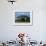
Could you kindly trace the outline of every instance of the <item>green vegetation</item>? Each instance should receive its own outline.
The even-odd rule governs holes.
[[[30,17],[22,15],[20,16],[16,17],[20,19],[15,20],[15,22],[19,22],[23,23],[27,22],[25,23],[30,23]]]

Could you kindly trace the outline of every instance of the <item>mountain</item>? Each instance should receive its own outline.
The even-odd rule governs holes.
[[[16,18],[15,22],[27,22],[25,23],[30,22],[30,17],[26,15],[21,15],[17,17]]]

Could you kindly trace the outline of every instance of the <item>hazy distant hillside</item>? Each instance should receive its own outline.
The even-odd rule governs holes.
[[[30,22],[30,17],[25,15],[23,15],[16,17],[15,23],[16,22]]]

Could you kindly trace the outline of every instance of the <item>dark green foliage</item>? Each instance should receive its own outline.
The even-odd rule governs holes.
[[[25,23],[30,22],[30,17],[29,17],[25,15],[21,15],[21,16],[16,17],[20,19],[15,20],[15,22],[22,22],[20,23],[25,22],[23,23],[27,22]]]

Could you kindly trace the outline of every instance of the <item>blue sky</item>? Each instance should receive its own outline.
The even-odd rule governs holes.
[[[17,12],[15,13],[16,17],[21,15],[25,15],[30,16],[30,12]]]

